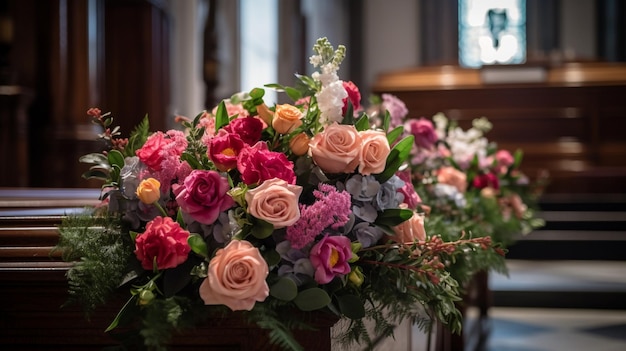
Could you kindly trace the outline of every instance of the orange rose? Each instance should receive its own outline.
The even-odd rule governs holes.
[[[460,192],[463,193],[467,190],[467,178],[466,174],[452,167],[443,167],[437,171],[437,179],[439,183],[446,184],[453,186]]]
[[[306,133],[300,133],[291,139],[289,145],[290,149],[294,155],[299,156],[305,155],[308,152],[310,139]]]
[[[353,125],[341,125],[336,122],[326,127],[323,132],[314,136],[311,141],[310,146],[310,152],[314,162],[325,172],[330,173],[353,173],[359,163],[359,158],[362,142],[361,136]]]
[[[158,201],[161,197],[160,190],[160,182],[153,178],[149,178],[142,180],[136,190],[136,194],[140,201],[146,204],[152,204]]]
[[[359,172],[364,175],[377,174],[383,172],[385,168],[387,156],[390,154],[390,146],[385,133],[381,131],[367,130],[359,133],[362,139],[362,145],[360,157]]]
[[[414,212],[411,218],[394,227],[393,228],[395,235],[390,238],[399,243],[411,243],[417,240],[422,241],[426,239],[426,234],[424,226],[424,215],[416,212]]]
[[[248,211],[255,217],[270,223],[277,229],[286,227],[292,225],[300,218],[299,201],[299,197],[302,191],[302,187],[297,185],[292,185],[281,179],[274,178],[265,181],[259,186],[246,192],[245,197],[248,204]]]
[[[209,263],[208,276],[202,283],[199,289],[200,296],[206,305],[213,305],[222,304],[234,311],[239,310],[251,310],[257,301],[262,302],[269,296],[269,288],[265,280],[269,272],[268,266],[258,249],[248,242],[243,240],[233,240],[225,247],[219,250]]]
[[[274,116],[272,122],[272,126],[278,133],[282,134],[286,134],[291,132],[303,124],[301,120],[303,114],[297,107],[287,104],[282,105],[276,105]]]

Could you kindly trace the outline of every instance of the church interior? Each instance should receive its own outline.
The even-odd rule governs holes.
[[[147,115],[154,131],[173,127],[177,116],[193,117],[200,111],[212,109],[220,100],[269,80],[291,85],[294,73],[308,73],[309,48],[318,37],[326,37],[333,43],[345,43],[347,54],[340,75],[358,85],[365,101],[370,94],[393,94],[406,103],[410,118],[430,117],[441,112],[461,126],[470,126],[474,118],[485,116],[495,125],[488,135],[503,148],[524,150],[523,171],[532,179],[549,176],[538,203],[538,216],[545,220],[545,226],[517,238],[506,254],[508,274],[491,273],[481,278],[468,297],[462,335],[453,335],[437,329],[427,335],[409,323],[398,325],[396,338],[380,340],[374,350],[501,351],[626,350],[626,61],[626,2],[610,0],[390,0],[0,0],[0,316],[0,344],[12,350],[88,350],[107,345],[107,337],[98,335],[103,321],[97,315],[86,325],[78,310],[57,311],[66,297],[65,263],[48,253],[58,240],[55,229],[60,217],[83,206],[96,205],[99,183],[79,177],[88,167],[76,161],[81,155],[98,150],[97,130],[85,113],[92,106],[112,113],[123,131],[129,131]],[[496,11],[490,26],[473,27],[461,16],[474,7],[511,8],[524,14],[522,20],[511,15],[497,28],[503,12]],[[494,38],[491,56],[481,53],[471,38],[481,35]],[[207,349],[187,343],[176,350]]]

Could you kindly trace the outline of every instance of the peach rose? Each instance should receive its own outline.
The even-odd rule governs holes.
[[[466,174],[452,167],[443,167],[438,170],[437,175],[437,179],[439,183],[446,184],[453,186],[460,192],[463,193],[467,190],[467,179]]]
[[[359,133],[362,140],[362,145],[360,157],[359,172],[363,175],[377,174],[383,172],[385,168],[387,156],[390,154],[390,147],[385,133],[381,131],[367,130]]]
[[[308,152],[309,148],[310,139],[306,133],[300,133],[292,138],[289,143],[290,149],[294,155],[299,156],[305,155]]]
[[[330,125],[321,133],[314,136],[311,141],[310,146],[310,152],[314,162],[325,172],[330,173],[353,173],[359,163],[359,158],[362,142],[361,137],[356,129],[353,125],[341,125],[335,122]]]
[[[161,195],[160,190],[160,182],[153,178],[148,178],[141,181],[136,190],[136,194],[140,201],[145,204],[152,204],[156,202],[160,199]]]
[[[417,240],[422,241],[426,239],[426,234],[424,226],[424,214],[414,212],[411,218],[394,227],[393,228],[395,235],[390,238],[399,243],[411,243]]]
[[[301,111],[297,107],[287,104],[282,105],[276,105],[275,110],[274,117],[272,121],[272,126],[278,133],[283,134],[287,134],[291,132],[303,124],[301,119],[303,115]]]
[[[300,218],[299,201],[299,197],[302,191],[302,187],[297,185],[293,185],[279,178],[273,178],[264,182],[259,186],[246,192],[245,197],[248,204],[248,212],[257,218],[273,224],[274,228],[278,229],[292,225]]]
[[[234,311],[239,310],[251,310],[257,301],[262,302],[269,296],[269,288],[265,280],[269,273],[268,265],[261,255],[258,249],[248,242],[243,240],[233,240],[225,247],[219,250],[209,263],[208,276],[202,283],[199,289],[200,296],[206,305],[213,305],[222,304]]]

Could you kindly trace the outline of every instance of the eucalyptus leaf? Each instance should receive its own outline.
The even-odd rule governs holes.
[[[345,295],[337,297],[337,302],[340,310],[342,314],[349,318],[354,320],[359,319],[365,317],[365,309],[361,300],[357,296],[353,295]]]
[[[270,223],[259,219],[255,219],[255,220],[252,230],[251,228],[251,233],[255,238],[262,239],[269,238],[267,237],[271,236],[274,230],[274,226]]]
[[[297,286],[293,280],[286,277],[283,277],[270,287],[270,295],[280,300],[287,301],[292,301],[298,294],[298,290]]]
[[[79,158],[79,162],[83,163],[92,164],[108,164],[108,161],[107,156],[101,153],[91,153],[82,156]]]
[[[331,302],[331,298],[323,289],[315,287],[300,292],[297,296],[293,301],[300,310],[305,311],[312,311],[324,308]]]

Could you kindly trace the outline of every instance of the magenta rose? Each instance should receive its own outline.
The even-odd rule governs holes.
[[[145,231],[137,236],[135,243],[136,248],[135,253],[143,268],[147,270],[152,270],[155,262],[159,270],[176,267],[187,260],[190,249],[187,240],[190,234],[187,230],[182,229],[180,225],[169,217],[157,217],[147,223]]]
[[[415,189],[412,182],[411,175],[411,169],[406,169],[408,170],[400,171],[396,172],[396,174],[400,179],[404,181],[404,186],[398,189],[398,193],[399,192],[404,195],[403,203],[407,205],[411,209],[415,209],[420,202],[421,204],[421,199]]]
[[[269,296],[269,288],[266,281],[269,271],[268,265],[257,248],[247,241],[241,240],[233,240],[224,248],[219,250],[209,263],[208,276],[202,283],[199,289],[200,296],[206,305],[224,304],[233,311],[240,310],[252,310],[257,301],[262,302]]]
[[[243,182],[248,185],[259,184],[266,180],[274,178],[278,178],[283,180],[290,184],[295,184],[296,180],[293,163],[289,161],[284,153],[269,151],[266,143],[262,142],[258,142],[253,146],[247,146],[242,149],[239,156],[237,164],[237,168],[241,175]]]
[[[220,213],[233,206],[234,201],[228,193],[230,187],[227,179],[223,177],[216,171],[194,170],[185,179],[183,185],[173,186],[174,193],[176,197],[176,201],[182,210],[197,222],[204,224],[214,224]]]
[[[237,135],[221,129],[216,136],[211,139],[210,140],[207,146],[207,152],[208,156],[215,165],[218,170],[225,172],[230,170],[236,168],[238,155],[245,145],[244,141]]]
[[[351,81],[345,82],[344,80],[343,86],[347,93],[348,93],[348,97],[343,99],[342,115],[345,115],[348,105],[348,98],[351,103],[353,107],[353,111],[357,112],[360,108],[361,95],[359,90],[357,86]]]
[[[311,248],[310,255],[310,260],[315,270],[315,280],[320,284],[326,284],[333,280],[335,276],[349,274],[351,269],[348,262],[352,257],[351,240],[344,236],[326,236]]]
[[[417,146],[427,149],[431,149],[438,139],[438,136],[433,125],[431,121],[424,118],[420,118],[418,119],[413,119],[408,122],[409,126],[410,132],[414,137],[414,141]]]
[[[253,145],[261,139],[262,132],[264,128],[264,124],[262,120],[256,117],[249,116],[247,117],[241,117],[233,119],[228,125],[222,129],[226,131],[238,135],[243,142],[249,145]]]

